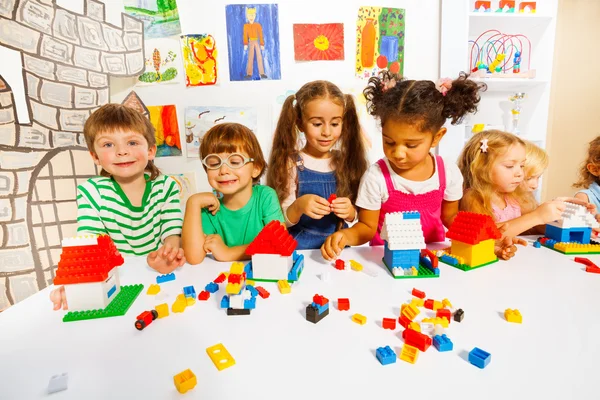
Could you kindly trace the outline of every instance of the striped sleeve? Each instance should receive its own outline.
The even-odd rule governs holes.
[[[164,200],[160,213],[161,223],[161,241],[163,242],[168,237],[174,235],[181,235],[182,230],[183,218],[180,203],[180,188],[176,181],[169,177],[165,176],[163,188]]]
[[[78,209],[77,216],[77,233],[100,234],[108,234],[107,230],[104,224],[100,218],[100,196],[97,190],[88,181],[83,184],[78,186],[77,191],[77,205]]]

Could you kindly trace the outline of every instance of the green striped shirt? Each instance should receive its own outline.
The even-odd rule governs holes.
[[[78,206],[78,233],[109,234],[119,251],[125,255],[144,255],[159,248],[164,239],[172,235],[181,235],[183,221],[179,197],[179,186],[173,179],[165,175],[161,175],[152,181],[147,181],[141,207],[133,206],[117,182],[108,177],[95,177],[90,179],[78,186],[77,202]]]

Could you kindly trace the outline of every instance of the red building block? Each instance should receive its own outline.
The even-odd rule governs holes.
[[[421,257],[428,257],[430,260],[433,268],[437,268],[438,266],[438,257],[431,251],[427,249],[422,249],[421,252]]]
[[[403,315],[401,315],[398,320],[400,325],[405,328],[409,327],[408,326],[412,321]]]
[[[228,279],[228,283],[237,284],[241,283],[241,274],[229,274]]]
[[[432,299],[426,299],[424,303],[424,307],[428,309],[433,310],[434,300]]]
[[[500,239],[502,235],[491,216],[487,215],[463,211],[460,211],[455,218],[446,235],[447,238],[469,244],[474,245],[489,239]]]
[[[436,313],[436,316],[439,317],[446,318],[448,321],[449,324],[451,320],[451,312],[449,309],[445,309],[445,308],[443,309],[438,309]]]
[[[413,296],[423,299],[426,297],[426,294],[423,292],[415,288],[413,288],[412,293]]]
[[[348,298],[339,298],[338,301],[338,310],[341,311],[348,311],[350,307],[350,303]]]
[[[405,344],[415,347],[421,351],[424,352],[430,347],[432,343],[432,339],[428,336],[412,329],[405,329],[402,334]]]
[[[323,296],[316,294],[313,297],[313,302],[319,305],[319,306],[323,306],[329,302],[329,300]]]
[[[224,273],[222,273],[213,281],[218,284],[225,282],[226,276]]]
[[[331,194],[328,199],[328,202],[331,203],[332,203],[333,200],[337,199],[337,195],[335,194]]]
[[[335,263],[334,267],[339,270],[344,270],[345,268],[345,262],[343,260],[339,259],[338,258],[335,262]]]
[[[258,292],[261,298],[265,299],[269,297],[270,295],[270,294],[267,290],[260,286],[255,287],[255,288]]]
[[[201,291],[198,297],[198,300],[205,301],[209,299],[210,297],[210,292],[206,291]]]
[[[384,329],[388,329],[395,330],[396,328],[396,322],[395,318],[383,318],[382,322],[382,326]]]
[[[275,254],[283,256],[291,256],[297,246],[297,242],[288,231],[283,227],[279,221],[273,220],[262,229],[262,230],[247,248],[246,250],[246,254],[251,256],[257,254]]]

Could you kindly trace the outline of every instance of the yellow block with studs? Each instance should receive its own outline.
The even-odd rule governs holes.
[[[424,299],[416,298],[412,298],[410,304],[416,307],[424,307]]]
[[[445,307],[449,308],[453,308],[452,304],[449,300],[445,298],[445,299],[442,300],[442,305]]]
[[[413,321],[415,318],[420,312],[418,308],[411,304],[410,304],[406,306],[402,312],[402,315],[409,319],[409,320]]]
[[[221,371],[234,365],[235,365],[235,361],[226,348],[220,343],[218,344],[207,348],[206,351],[208,355],[218,370]]]
[[[418,332],[421,332],[421,327],[419,323],[415,322],[411,322],[408,326],[408,328],[412,329]]]
[[[351,318],[353,322],[354,322],[360,325],[365,325],[367,321],[367,319],[364,315],[358,314],[353,314]]]
[[[197,379],[194,373],[189,369],[188,369],[178,374],[173,377],[176,388],[181,394],[185,393],[189,390],[193,389],[197,383]]]
[[[194,297],[187,297],[185,298],[186,302],[186,305],[189,306],[193,306],[195,304],[196,300]]]
[[[255,281],[253,280],[246,280],[246,285],[250,285],[253,286],[255,285]]]
[[[158,318],[160,318],[167,317],[169,314],[169,307],[167,303],[162,303],[164,304],[157,305],[155,308],[158,314]]]
[[[413,364],[415,363],[418,357],[419,351],[417,348],[406,344],[404,344],[402,348],[401,353],[399,358],[402,360],[407,362]]]
[[[291,291],[291,286],[290,286],[288,281],[286,280],[281,280],[277,282],[279,290],[281,294],[289,294]]]
[[[185,298],[184,294],[179,294],[176,299],[172,306],[172,311],[176,313],[179,313],[184,311],[187,305],[187,302]]]
[[[517,309],[511,310],[513,309],[506,309],[504,314],[505,318],[508,322],[517,323],[522,323],[522,316],[519,310]]]
[[[433,323],[434,325],[438,324],[443,326],[444,328],[448,328],[449,324],[449,322],[446,318],[440,317],[436,317],[434,318],[425,318],[421,321],[427,323]]]
[[[160,292],[160,285],[158,284],[151,284],[149,288],[148,289],[147,294],[150,295],[155,295]]]
[[[359,263],[354,260],[350,260],[349,262],[352,270],[357,271],[362,271],[363,269],[363,268],[362,264]]]

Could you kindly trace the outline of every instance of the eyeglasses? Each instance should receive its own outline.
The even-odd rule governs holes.
[[[246,164],[254,161],[254,158],[247,158],[242,155],[238,153],[231,153],[226,159],[222,159],[219,155],[215,154],[210,154],[205,157],[202,162],[205,167],[210,170],[215,170],[220,168],[224,164],[233,169],[239,169],[246,165]]]

